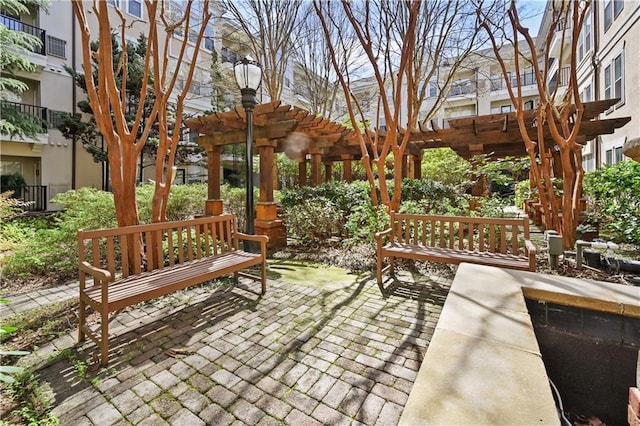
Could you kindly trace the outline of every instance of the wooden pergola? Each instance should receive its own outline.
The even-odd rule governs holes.
[[[343,162],[343,180],[351,181],[351,161],[362,159],[364,153],[355,131],[321,117],[317,117],[300,108],[275,102],[257,105],[254,110],[254,133],[255,147],[260,159],[260,190],[255,225],[256,233],[269,235],[273,246],[283,245],[287,240],[282,220],[278,219],[274,199],[274,182],[277,175],[275,153],[284,152],[298,161],[300,186],[307,185],[307,159],[311,168],[311,186],[321,185],[321,170],[324,164],[326,180],[330,180],[333,162]],[[491,154],[493,158],[527,155],[514,112],[448,120],[448,127],[443,129],[420,129],[411,131],[409,144],[403,160],[402,173],[404,177],[419,178],[423,151],[430,148],[449,147],[467,160],[478,154]],[[191,131],[201,133],[196,142],[207,152],[208,164],[208,196],[205,212],[214,215],[222,213],[222,201],[220,197],[221,173],[221,152],[225,145],[246,144],[246,116],[243,108],[237,107],[231,111],[214,113],[185,120],[185,124]],[[578,143],[585,143],[602,134],[610,134],[630,121],[630,117],[596,119],[599,115],[615,104],[617,99],[586,103]],[[525,119],[530,136],[537,140],[537,124],[534,119],[534,111],[525,111]],[[545,128],[545,141],[552,141],[549,131]],[[379,129],[377,137],[384,138],[387,132]],[[400,129],[397,138],[402,139],[407,131]],[[557,155],[550,142],[550,155]]]

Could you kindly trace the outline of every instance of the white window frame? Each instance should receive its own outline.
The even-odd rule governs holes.
[[[612,60],[612,68],[613,72],[612,77],[612,89],[614,98],[620,98],[618,105],[623,104],[625,100],[624,91],[625,93],[625,86],[624,82],[625,72],[624,56],[624,52],[622,51],[615,56]],[[616,70],[616,61],[620,60],[619,61],[620,75],[617,75]],[[619,83],[619,89],[618,86],[618,81]]]
[[[614,19],[613,12],[613,0],[604,0],[603,5],[603,20],[604,30],[605,32],[610,28],[612,24]]]
[[[582,60],[591,50],[591,39],[592,35],[591,24],[591,15],[589,12],[585,18],[583,27],[579,35],[577,46],[578,62],[582,61]]]
[[[587,84],[580,93],[580,98],[582,102],[591,102],[593,99],[592,87],[591,83]]]
[[[615,20],[620,14],[624,8],[624,0],[613,0],[613,19]]]
[[[107,0],[107,3],[112,6],[119,9],[121,8],[121,0]]]
[[[603,76],[604,82],[603,86],[604,90],[604,99],[611,99],[612,97],[612,92],[611,71],[612,65],[610,64],[605,67]]]
[[[143,12],[143,0],[127,0],[127,13],[138,18],[142,18]],[[140,10],[140,14],[138,15],[132,12],[131,8],[131,4],[132,4],[135,3],[139,4]]]

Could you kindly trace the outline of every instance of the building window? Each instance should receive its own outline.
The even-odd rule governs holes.
[[[428,89],[428,97],[437,97],[438,91],[438,87],[436,83],[434,82],[429,82]]]
[[[120,8],[120,4],[121,0],[107,0],[107,3],[117,8]]]
[[[624,7],[624,0],[615,0],[613,1],[614,19],[617,18],[623,9]]]
[[[591,154],[585,154],[584,156],[583,154],[582,162],[583,168],[585,172],[593,171],[595,169],[593,155]]]
[[[613,150],[609,149],[611,150],[607,150],[605,154],[605,164],[613,164]]]
[[[67,57],[66,52],[66,41],[58,38],[47,35],[47,44],[46,49],[47,55],[49,55],[64,59],[68,58]]]
[[[616,147],[614,150],[615,163],[622,162],[623,160],[623,149],[621,145],[620,147]]]
[[[507,113],[511,112],[511,105],[504,105],[500,107],[500,112],[503,113]]]
[[[624,101],[624,67],[622,53],[621,53],[613,59],[613,94],[614,98],[618,98],[622,101]]]
[[[611,96],[612,92],[611,83],[611,65],[607,65],[609,66],[605,67],[604,74],[604,97],[605,99],[609,99],[613,96]]]
[[[534,104],[535,104],[534,100],[529,100],[531,101],[524,102],[524,110],[533,110],[534,108]]]
[[[593,100],[592,95],[592,89],[591,84],[589,84],[582,90],[580,94],[580,98],[582,102],[590,102]]]
[[[577,57],[579,62],[590,52],[591,48],[591,15],[587,14],[582,30],[579,36],[577,45],[578,55]]]
[[[604,5],[604,30],[607,31],[612,24],[615,19],[619,16],[624,7],[624,0],[605,0]]]
[[[604,5],[604,29],[606,32],[611,25],[613,21],[613,9],[612,0],[605,0]]]
[[[69,113],[62,111],[48,109],[48,116],[47,120],[48,128],[58,128],[58,126],[62,125],[65,117],[69,115]]]
[[[142,4],[141,0],[128,0],[128,13],[139,18],[143,17],[142,16]]]

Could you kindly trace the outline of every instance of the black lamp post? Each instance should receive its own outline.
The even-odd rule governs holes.
[[[234,69],[235,77],[242,94],[242,104],[246,114],[247,129],[246,150],[246,234],[254,234],[253,203],[253,167],[252,154],[253,132],[253,109],[257,103],[256,98],[256,93],[261,83],[262,75],[261,65],[257,62],[247,57],[234,63]]]

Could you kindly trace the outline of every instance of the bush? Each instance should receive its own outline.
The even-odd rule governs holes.
[[[356,205],[347,220],[346,229],[349,237],[344,240],[343,244],[347,246],[356,246],[365,243],[373,243],[375,240],[375,233],[383,230],[389,223],[389,217],[385,206],[374,207],[369,201],[368,203]]]
[[[514,196],[514,201],[516,206],[520,208],[524,208],[524,201],[531,198],[533,192],[530,185],[531,185],[529,180],[524,180],[517,183]]]
[[[406,209],[411,209],[411,212],[427,214],[459,214],[466,210],[468,202],[464,193],[463,187],[451,184],[444,184],[440,182],[429,179],[425,179],[417,180],[405,178],[402,182],[402,204],[411,203],[406,207],[401,206],[399,210],[402,212],[410,212]]]
[[[81,229],[85,230],[116,227],[117,223],[113,197],[111,193],[87,187],[55,195],[52,201],[64,209],[52,216],[49,222],[42,220],[29,219],[25,217],[2,224],[3,241],[2,250],[11,249],[13,254],[5,258],[6,263],[3,269],[3,279],[25,278],[31,276],[47,276],[53,279],[65,280],[77,276],[77,231]],[[167,209],[168,220],[179,220],[203,213],[207,190],[206,184],[172,186]],[[149,224],[151,215],[151,199],[154,185],[146,184],[137,188],[140,222]]]
[[[370,189],[369,184],[364,181],[359,181],[351,183],[341,182],[328,183],[315,187],[304,187],[297,189],[283,189],[281,192],[281,205],[285,210],[298,205],[307,200],[319,198],[323,198],[331,201],[336,208],[340,211],[345,219],[352,211],[354,206],[371,202]]]
[[[586,174],[583,183],[583,192],[587,200],[587,216],[593,221],[600,222],[610,234],[611,238],[621,242],[640,243],[640,163],[632,161],[623,161]]]
[[[319,196],[318,198],[306,200],[295,206],[288,208],[285,213],[286,225],[289,236],[297,239],[299,243],[306,244],[316,244],[324,241],[333,236],[341,236],[341,232],[344,219],[334,204],[329,200]]]
[[[168,201],[166,214],[169,221],[174,221],[192,218],[196,215],[204,213],[205,202],[207,198],[207,184],[201,183],[181,185],[172,185]],[[143,184],[137,187],[137,197],[140,223],[151,223],[152,200],[154,188],[154,184]]]

